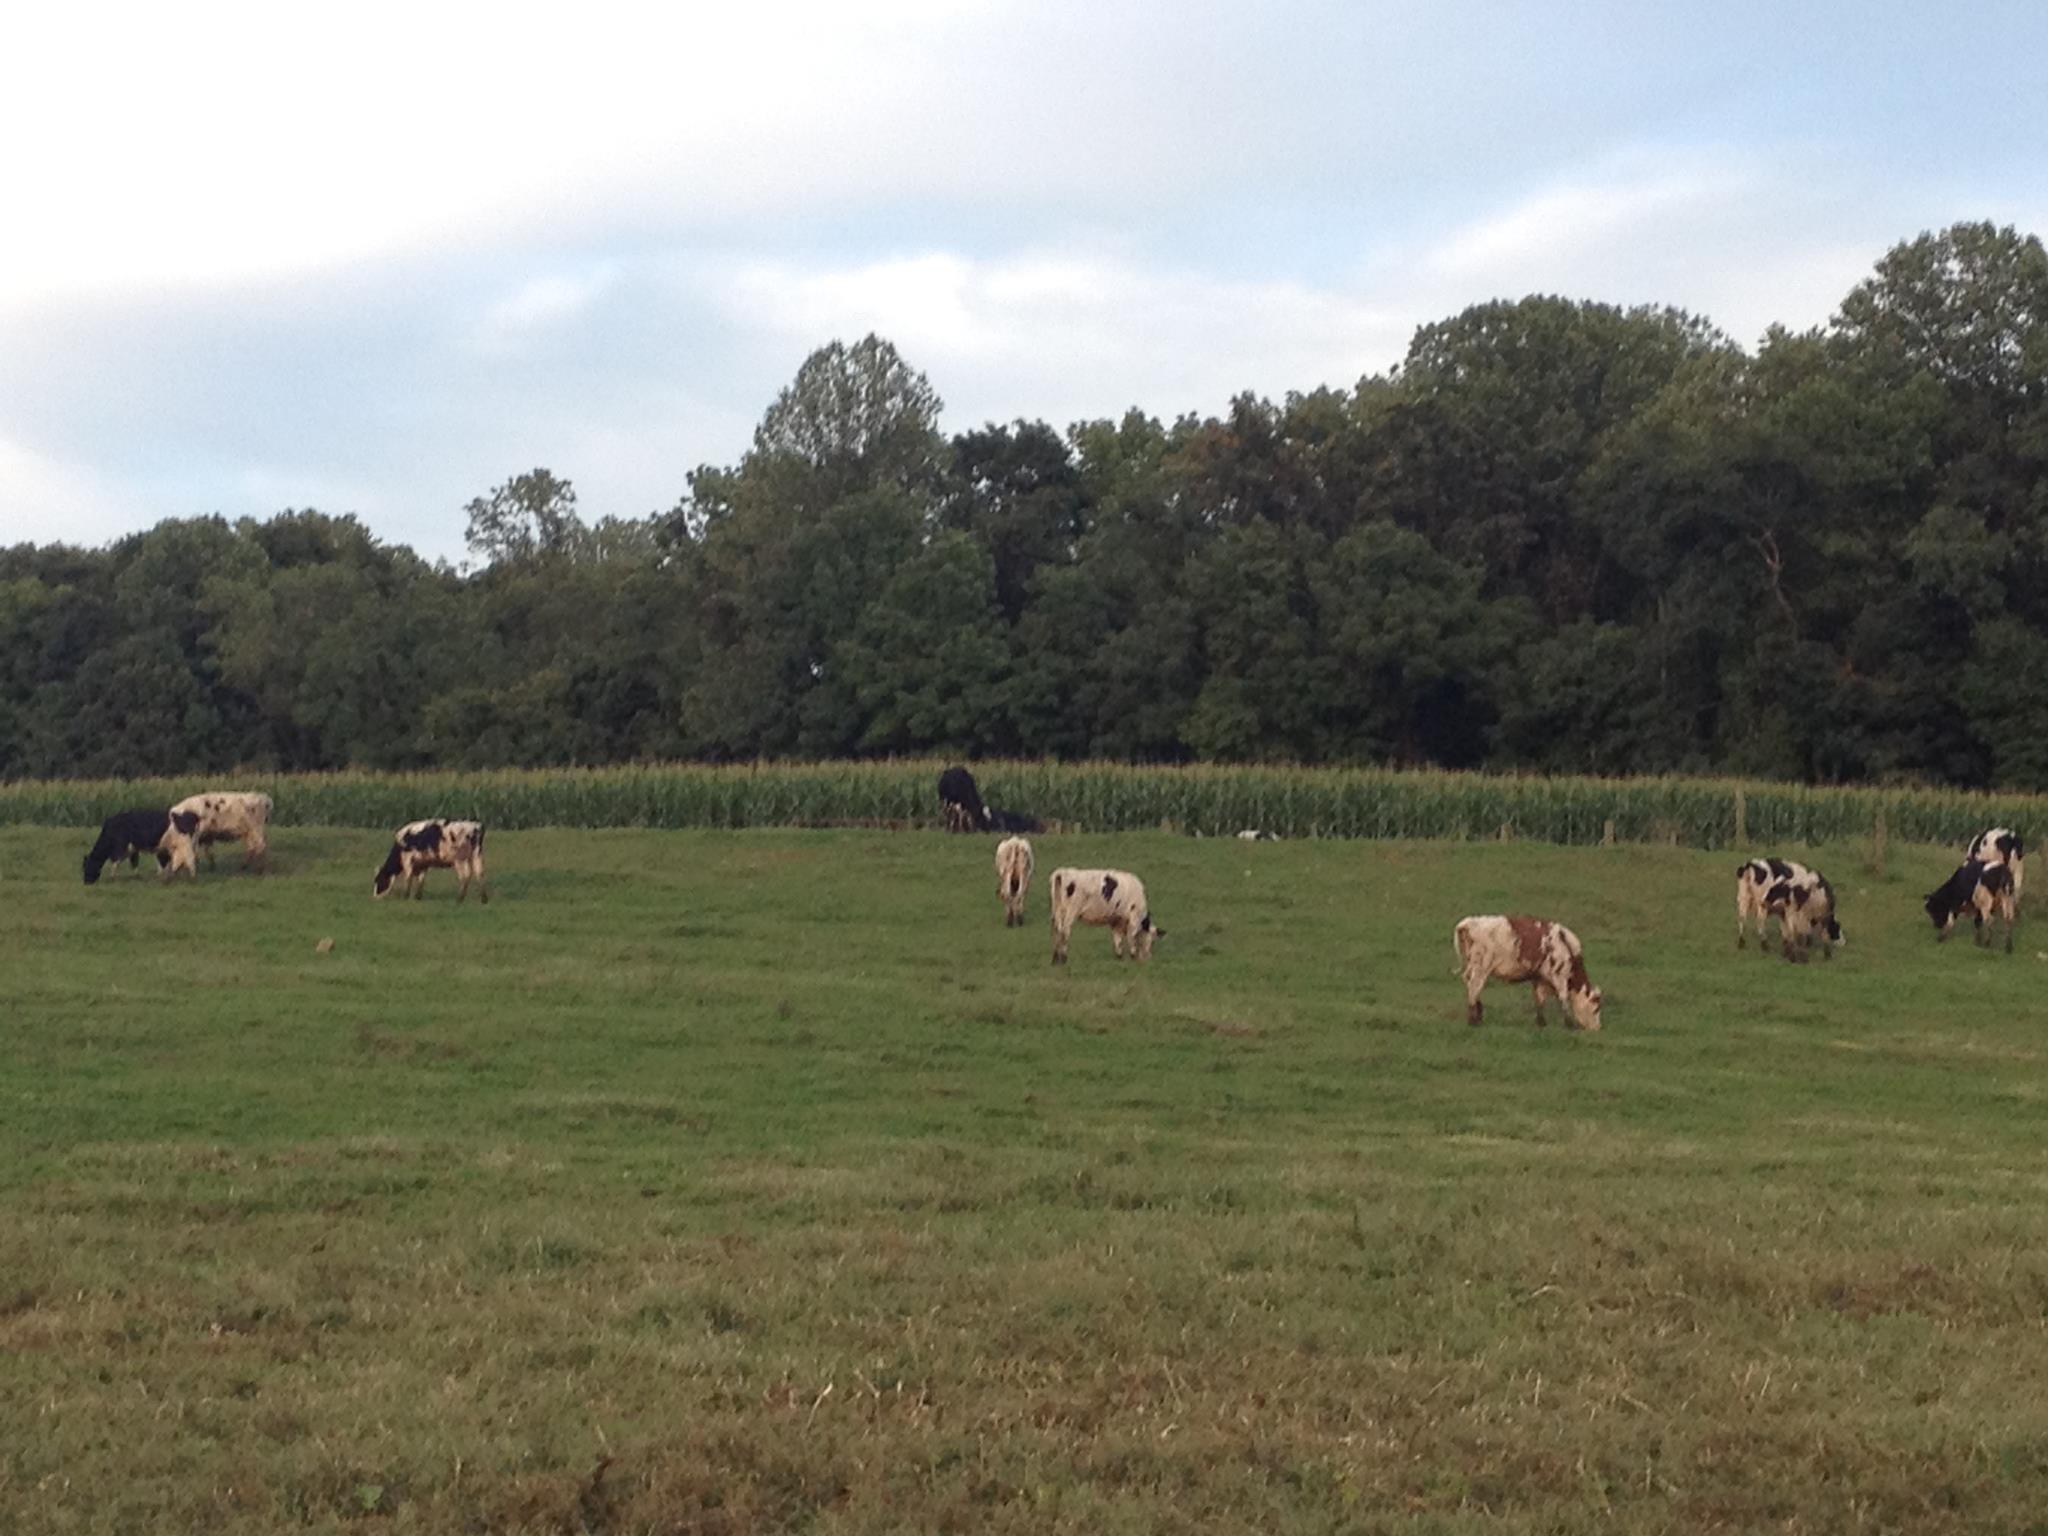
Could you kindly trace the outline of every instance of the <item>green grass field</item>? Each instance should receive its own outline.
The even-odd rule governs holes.
[[[1835,879],[1851,943],[1838,960],[1796,967],[1733,949],[1732,856],[1671,848],[1042,837],[1027,929],[1003,927],[987,839],[856,832],[494,832],[491,906],[456,906],[446,871],[417,905],[368,899],[382,834],[281,829],[268,877],[240,876],[232,848],[196,885],[77,877],[87,832],[0,828],[0,1531],[1117,1532],[2023,1531],[2048,1529],[2047,929],[2009,955],[1935,943],[1917,904],[1954,854],[1895,845],[1881,879],[1861,846],[1795,852]],[[1485,1028],[1467,1028],[1449,940],[1457,916],[1512,908],[1569,921],[1608,1000],[1602,1035],[1529,1028],[1527,988],[1491,990]],[[1070,967],[1050,968],[1043,875],[1059,862],[1123,864],[1143,874],[1167,936],[1149,967],[1115,963],[1104,931],[1077,933]]]

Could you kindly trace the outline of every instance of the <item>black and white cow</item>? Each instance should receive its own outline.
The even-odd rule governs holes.
[[[1808,870],[1774,883],[1764,895],[1765,911],[1779,922],[1782,952],[1788,961],[1804,963],[1816,936],[1820,938],[1822,957],[1831,959],[1835,948],[1846,942],[1838,919],[1835,893],[1824,875]]]
[[[105,864],[127,858],[132,869],[137,867],[141,853],[155,853],[160,865],[167,864],[169,856],[157,851],[170,825],[170,811],[166,808],[140,808],[120,812],[104,820],[97,840],[83,860],[83,878],[86,886],[96,883]]]
[[[938,781],[938,792],[948,830],[956,832],[977,832],[990,830],[990,818],[972,774],[965,767],[953,766],[942,772]]]
[[[1165,930],[1153,923],[1144,886],[1137,876],[1123,870],[1062,868],[1054,871],[1049,882],[1054,965],[1066,963],[1071,932],[1076,923],[1111,928],[1113,951],[1118,959],[1148,960],[1155,942],[1165,937]]]
[[[2011,871],[2013,900],[2016,904],[2023,893],[2024,873],[2024,842],[2020,835],[2008,828],[1994,827],[1983,832],[1973,839],[1966,852],[1966,859],[1976,859],[1988,865],[2003,865]]]
[[[257,792],[214,792],[193,795],[169,807],[169,826],[162,839],[160,864],[167,880],[183,870],[196,877],[196,851],[222,841],[241,841],[245,849],[244,868],[261,868],[267,861],[267,823],[275,807],[270,796]]]
[[[1989,946],[1986,919],[2002,919],[2005,925],[2005,949],[2009,954],[2013,948],[2013,929],[2016,912],[2016,880],[2009,865],[1972,858],[1965,861],[1944,884],[1925,898],[1925,908],[1937,931],[1937,942],[1945,941],[1957,919],[1967,913],[1972,917],[1977,945]]]
[[[427,870],[450,867],[459,879],[458,904],[465,898],[472,878],[478,885],[481,903],[489,903],[483,852],[486,829],[481,822],[435,818],[410,823],[396,831],[391,851],[374,879],[373,896],[381,899],[400,880],[405,884],[404,896],[420,899]]]

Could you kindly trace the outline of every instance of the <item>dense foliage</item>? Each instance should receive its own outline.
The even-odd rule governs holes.
[[[1892,249],[1822,330],[1769,332],[1751,354],[1693,315],[1542,297],[1484,304],[1421,330],[1393,373],[1273,402],[1241,395],[1217,418],[992,424],[945,439],[932,386],[879,338],[820,349],[772,405],[738,466],[698,468],[675,508],[643,518],[581,518],[571,482],[543,468],[514,477],[464,508],[475,567],[461,572],[380,543],[352,518],[289,510],[266,521],[173,520],[102,550],[24,546],[0,552],[0,776],[127,775],[222,769],[418,768],[907,754],[1476,766],[1603,774],[1707,771],[1831,782],[1904,780],[2048,789],[2048,256],[2038,238],[1982,223],[1922,236]]]

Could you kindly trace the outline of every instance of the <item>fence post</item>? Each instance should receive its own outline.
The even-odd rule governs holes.
[[[1734,792],[1734,846],[1739,850],[1748,850],[1749,844],[1746,811],[1746,795],[1744,789],[1738,785]]]
[[[1884,873],[1887,844],[1887,823],[1884,808],[1880,805],[1876,811],[1873,828],[1873,838],[1871,864],[1872,873],[1881,878]]]
[[[1607,818],[1604,823],[1602,840],[1603,846],[1614,846],[1616,838],[1616,821],[1612,818]]]

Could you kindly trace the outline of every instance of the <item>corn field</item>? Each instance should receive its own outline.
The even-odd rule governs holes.
[[[1522,838],[1555,843],[1653,842],[1708,849],[1791,847],[1869,835],[1881,811],[1888,838],[1908,842],[1957,844],[1988,825],[2048,828],[2048,797],[1939,789],[1822,788],[1698,778],[1544,778],[1401,770],[1224,766],[1165,767],[991,760],[973,766],[987,804],[1030,812],[1057,828],[1098,831],[1156,828],[1215,837],[1254,827],[1285,837],[1456,839]],[[0,784],[0,823],[91,827],[121,808],[169,804],[202,788],[262,789],[274,797],[276,824],[389,828],[433,814],[475,817],[494,827],[815,827],[839,825],[937,825],[937,760],[715,766],[678,764],[582,769],[284,775],[239,773],[139,781],[25,781]]]

